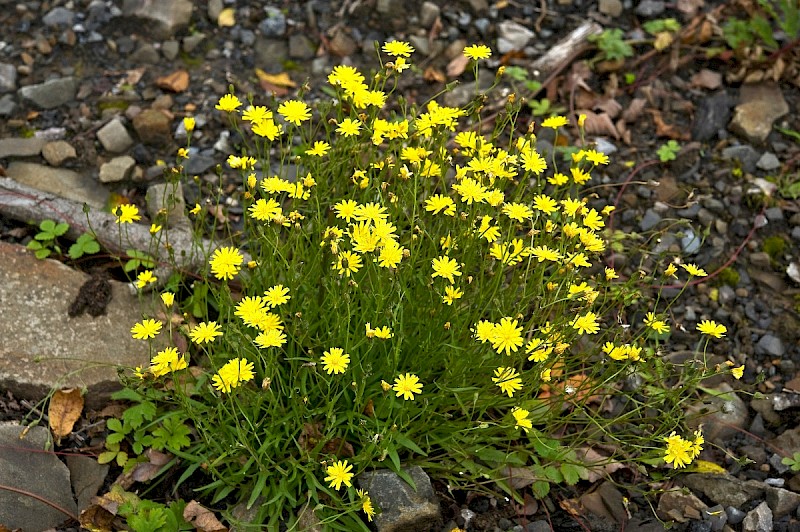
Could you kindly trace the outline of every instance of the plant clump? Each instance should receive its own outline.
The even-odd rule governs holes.
[[[627,307],[625,302],[642,301],[639,287],[706,277],[706,272],[695,264],[671,264],[627,278],[602,262],[608,241],[604,231],[613,206],[594,203],[580,192],[610,160],[584,143],[563,157],[542,155],[534,132],[516,133],[521,104],[511,101],[493,125],[482,121],[483,92],[463,108],[448,107],[433,99],[418,108],[395,96],[398,80],[409,67],[413,46],[397,41],[384,44],[385,62],[371,77],[349,66],[336,66],[327,79],[337,98],[330,102],[306,103],[303,95],[269,106],[231,92],[221,97],[216,107],[247,142],[241,152],[228,157],[228,169],[242,180],[245,226],[214,251],[203,250],[208,268],[198,281],[173,275],[152,297],[162,308],[131,327],[132,336],[153,346],[151,365],[127,372],[120,396],[134,403],[114,424],[104,457],[132,469],[147,461],[148,448],[173,454],[181,483],[194,474],[202,480],[199,492],[226,516],[237,502],[257,509],[255,520],[277,530],[278,522],[295,523],[297,509],[307,503],[331,530],[368,530],[367,522],[381,512],[357,478],[363,472],[385,467],[408,479],[403,466],[414,462],[455,489],[491,489],[523,501],[512,479],[523,471],[536,497],[545,497],[554,483],[574,484],[612,463],[627,463],[643,472],[687,467],[702,452],[703,433],[688,431],[682,404],[703,378],[731,370],[695,362],[677,365],[662,360],[659,343],[673,326],[665,308],[652,301],[646,309]],[[726,335],[725,325],[703,319],[698,353]],[[474,69],[492,53],[485,45],[464,49]],[[557,115],[541,123],[558,137],[570,121]],[[124,206],[117,212],[120,224],[136,222],[135,206]],[[190,179],[180,165],[189,152],[184,147],[170,180]],[[139,275],[137,284],[142,290],[153,284],[153,274]],[[205,213],[199,204],[189,211],[200,227]]]

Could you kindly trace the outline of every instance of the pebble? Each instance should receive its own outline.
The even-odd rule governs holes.
[[[760,157],[757,151],[751,145],[733,145],[722,150],[722,156],[723,160],[738,162],[741,164],[741,168],[746,172],[751,173],[755,171],[757,163]]]
[[[11,94],[6,94],[0,98],[0,117],[6,117],[11,115],[15,112],[16,108],[16,102]]]
[[[624,6],[620,0],[599,0],[598,5],[598,10],[602,13],[609,16],[614,17],[618,17],[622,12]]]
[[[643,17],[650,18],[655,17],[661,14],[665,11],[666,7],[664,2],[660,0],[642,0],[635,9],[635,14]]]
[[[64,7],[56,7],[50,11],[42,18],[42,22],[47,26],[66,26],[64,27],[72,26],[75,16],[74,12]]]
[[[770,152],[765,152],[759,159],[756,164],[757,168],[765,171],[769,171],[774,170],[780,168],[781,164],[779,160],[776,155]]]
[[[171,122],[169,117],[161,111],[153,109],[147,109],[135,116],[133,120],[133,126],[139,138],[144,144],[156,146],[162,146],[171,143]]]
[[[293,34],[289,37],[288,48],[288,54],[290,58],[306,60],[313,58],[316,52],[316,46],[305,34]]]
[[[729,127],[735,133],[743,137],[752,143],[759,144],[764,142],[772,130],[774,121],[788,113],[789,107],[779,86],[773,83],[759,83],[755,84],[743,84],[740,90],[740,103],[734,108],[734,115]]]
[[[755,347],[755,353],[758,355],[763,355],[781,358],[785,353],[785,349],[781,339],[771,334],[766,334],[761,337]]]
[[[426,28],[430,27],[440,15],[440,9],[438,5],[430,1],[426,1],[421,4],[419,16],[420,25]]]
[[[773,532],[773,514],[766,502],[763,502],[754,509],[747,513],[747,514],[742,522],[742,532]]]
[[[35,137],[29,138],[10,138],[0,139],[0,159],[12,157],[30,157],[39,155],[46,142],[44,139],[40,139]]]
[[[651,208],[646,211],[642,219],[639,223],[640,231],[648,231],[654,228],[661,221],[661,217],[655,210]]]
[[[282,65],[288,55],[288,46],[285,40],[279,39],[271,39],[257,38],[253,48],[256,65],[269,73],[278,73],[283,69]]]
[[[188,36],[183,39],[182,47],[184,52],[190,54],[195,51],[200,44],[206,39],[206,35],[198,32]]]
[[[779,207],[771,207],[765,210],[764,214],[769,221],[780,221],[784,219],[783,210]]]
[[[700,251],[702,243],[702,237],[696,234],[689,228],[681,239],[681,246],[685,254],[691,255],[695,254]]]
[[[274,37],[281,37],[285,33],[287,25],[285,16],[279,8],[268,6],[264,8],[267,16],[259,23],[258,28],[262,35],[269,38]]]
[[[42,149],[42,154],[46,161],[52,166],[60,166],[64,163],[77,157],[76,149],[72,145],[65,141],[60,140],[58,141],[48,142]]]
[[[728,524],[735,525],[741,523],[745,517],[746,513],[733,506],[729,506],[725,508],[726,515],[728,516]]]
[[[129,60],[135,63],[142,64],[151,64],[153,65],[159,63],[160,57],[158,52],[153,45],[147,42],[142,42],[133,54],[129,55]]]
[[[20,88],[18,92],[21,99],[43,109],[52,109],[73,101],[77,88],[77,81],[71,77],[64,77],[50,80],[40,84],[30,85]]]
[[[101,165],[99,172],[99,180],[103,183],[110,183],[122,181],[129,178],[136,163],[134,159],[127,155],[116,157],[110,161]]]
[[[5,93],[16,91],[17,70],[14,65],[6,63],[0,63],[0,94]]]
[[[714,138],[719,132],[724,130],[728,123],[732,114],[733,100],[724,90],[711,95],[707,96],[700,101],[697,108],[694,121],[691,128],[692,138],[697,141],[706,142]]]
[[[190,0],[161,0],[154,2],[139,0],[128,0],[123,3],[123,8],[120,14],[124,17],[133,19],[132,22],[137,22],[137,19],[142,19],[146,22],[138,26],[156,39],[166,39],[171,37],[180,29],[188,27],[195,3]]]
[[[499,53],[504,54],[509,52],[522,50],[535,35],[533,31],[522,25],[511,20],[505,20],[497,25],[497,49]]]
[[[123,153],[133,146],[134,142],[126,128],[119,119],[111,119],[108,123],[98,130],[96,135],[105,150],[112,153]]]

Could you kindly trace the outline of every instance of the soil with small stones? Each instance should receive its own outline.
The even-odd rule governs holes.
[[[612,229],[635,235],[648,254],[633,252],[630,244],[615,247],[607,262],[629,276],[639,269],[650,271],[660,258],[681,255],[709,271],[710,279],[690,287],[670,310],[669,320],[674,333],[664,351],[679,353],[694,348],[696,322],[709,318],[728,326],[726,342],[712,345],[719,359],[745,365],[744,378],[732,387],[786,395],[799,392],[800,328],[798,280],[788,272],[800,259],[800,204],[784,191],[798,175],[799,148],[792,139],[773,130],[765,142],[753,144],[729,131],[725,122],[702,141],[693,137],[701,128],[698,119],[710,98],[724,90],[734,103],[740,92],[743,62],[726,53],[707,60],[705,50],[724,43],[713,31],[708,41],[673,48],[671,53],[653,54],[644,46],[619,70],[598,62],[594,72],[580,65],[597,52],[591,48],[573,58],[537,96],[568,113],[587,108],[610,121],[598,123],[599,146],[611,155],[612,163],[594,176],[589,189],[592,207],[616,206]],[[587,18],[639,38],[648,15],[637,14],[626,1],[619,17],[599,13],[596,2],[499,2],[492,7],[481,1],[438,2],[439,17],[423,28],[418,17],[424,10],[420,0],[378,2],[365,0],[277,2],[224,2],[237,8],[234,27],[219,27],[198,2],[189,29],[177,31],[172,40],[203,35],[193,51],[182,50],[169,61],[162,52],[168,45],[112,13],[115,2],[8,2],[0,15],[0,61],[18,66],[17,87],[40,83],[54,76],[74,75],[81,81],[78,100],[51,110],[37,110],[19,101],[13,114],[0,122],[0,139],[64,127],[64,137],[79,153],[66,167],[95,172],[107,157],[94,134],[128,98],[127,111],[150,107],[156,99],[175,116],[201,116],[205,121],[192,145],[215,160],[197,182],[184,187],[189,205],[213,194],[213,164],[222,163],[227,154],[213,149],[228,126],[213,107],[231,83],[239,94],[251,93],[263,101],[271,88],[258,82],[255,67],[272,74],[288,71],[293,80],[309,82],[308,98],[327,98],[321,90],[331,66],[345,61],[367,71],[377,65],[373,43],[395,38],[429,45],[432,54],[413,57],[425,77],[407,76],[400,89],[409,101],[420,103],[443,89],[448,65],[466,43],[486,42],[495,50],[501,21],[516,21],[538,34],[521,51],[493,57],[487,64],[493,69],[502,63],[525,68]],[[595,488],[584,481],[573,487],[557,487],[547,499],[522,506],[474,493],[453,493],[437,481],[445,522],[478,531],[537,529],[528,524],[542,519],[556,530],[634,530],[655,523],[649,501],[632,491],[625,492],[634,521],[625,526],[564,511],[565,503]],[[784,479],[787,489],[800,490],[800,477],[763,459],[744,465],[732,456],[758,456],[751,448],[766,448],[765,458],[782,451],[764,443],[798,425],[798,407],[782,410],[772,422],[749,401],[749,421],[719,447],[707,446],[701,458],[721,464],[740,479]],[[699,1],[662,5],[662,17],[674,17],[685,24],[714,9],[721,18],[741,11],[737,6]],[[177,141],[163,146],[136,144],[130,151],[144,176],[151,176],[158,160],[172,160]],[[788,78],[776,83],[792,111],[777,121],[778,127],[800,131],[800,89]],[[0,239],[26,244],[36,231],[15,221],[0,218]],[[175,94],[156,88],[156,79],[184,68],[190,73],[187,90]],[[241,189],[233,176],[223,176],[226,216],[240,216]],[[76,14],[81,28],[45,26],[41,15],[65,6]],[[779,167],[767,170],[725,154],[726,149],[738,146],[758,159],[768,153],[777,156]],[[267,7],[279,9],[287,23],[283,33],[265,39],[261,26]],[[143,206],[146,177],[125,181],[112,190]],[[7,395],[0,402],[1,419],[20,419],[30,408]],[[656,150],[672,138],[682,146],[675,161],[660,164]],[[74,437],[73,446],[99,452],[103,438]],[[796,530],[800,525],[794,513],[774,522],[774,530]],[[148,44],[156,48],[156,61],[137,59],[137,51]],[[766,196],[757,179],[776,181],[781,189]],[[83,293],[104,294],[102,277],[93,280]],[[527,112],[518,126],[523,129],[542,119]],[[99,312],[103,309],[75,301],[75,312]],[[101,3],[111,15],[92,19],[88,15]],[[311,53],[289,51],[289,41],[311,47]],[[704,242],[698,249],[686,238],[687,228]],[[797,68],[797,53],[789,49],[782,59]],[[704,523],[695,521],[676,527],[704,531]],[[706,89],[696,76],[719,75]],[[506,94],[521,88],[506,78]],[[637,108],[639,113],[628,121],[623,114]],[[767,67],[750,61],[750,72]],[[633,83],[625,85],[625,73],[633,74]],[[691,15],[679,9],[697,7]],[[236,147],[235,134],[226,143]],[[678,289],[665,288],[667,297]],[[537,129],[544,143],[549,137]]]

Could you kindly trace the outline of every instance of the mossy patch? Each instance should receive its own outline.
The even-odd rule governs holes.
[[[783,254],[786,248],[786,242],[782,236],[778,235],[773,235],[765,239],[762,248],[763,252],[767,253],[773,261],[775,260]]]

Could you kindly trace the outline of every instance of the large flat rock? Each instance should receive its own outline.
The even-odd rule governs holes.
[[[74,171],[62,168],[55,168],[36,163],[13,161],[6,170],[6,175],[19,183],[72,200],[79,202],[84,202],[96,209],[102,209],[107,201],[109,192],[99,185],[96,180],[78,173]]]
[[[117,366],[135,367],[149,364],[148,342],[131,338],[130,328],[142,318],[140,303],[125,284],[112,281],[112,297],[104,315],[93,317],[85,314],[72,318],[68,316],[68,309],[89,276],[54,260],[39,260],[25,247],[0,242],[0,339],[0,390],[9,390],[20,398],[40,399],[53,387],[88,387],[87,406],[102,404],[108,397],[108,393],[119,388]]]
[[[43,531],[57,526],[73,516],[77,516],[77,508],[70,485],[70,473],[66,466],[54,453],[44,451],[53,448],[49,430],[41,426],[31,428],[26,435],[22,437],[24,427],[13,425],[0,425],[0,444],[2,448],[0,455],[0,484],[11,487],[20,491],[0,490],[0,524],[8,528],[34,532]],[[47,501],[52,504],[47,504],[41,501]]]

